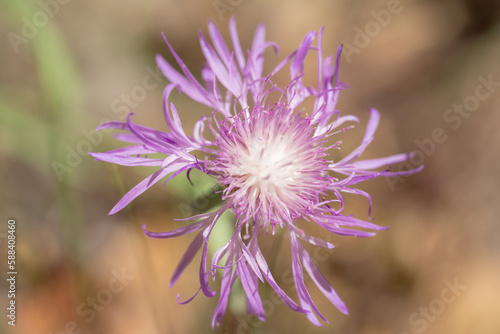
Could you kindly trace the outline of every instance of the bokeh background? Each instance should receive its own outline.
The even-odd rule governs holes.
[[[94,129],[105,120],[121,120],[132,110],[136,122],[163,129],[161,94],[167,81],[156,73],[154,57],[159,53],[172,60],[161,36],[161,31],[197,76],[204,64],[196,33],[200,29],[207,35],[207,20],[214,19],[227,39],[230,15],[235,15],[243,46],[250,47],[256,25],[266,23],[268,40],[280,43],[279,56],[268,51],[265,66],[269,70],[297,47],[307,32],[325,26],[323,45],[326,54],[333,54],[338,44],[345,43],[340,79],[352,87],[341,94],[340,111],[359,116],[362,123],[342,137],[346,153],[361,140],[369,106],[378,108],[383,116],[376,137],[366,154],[367,158],[410,151],[419,152],[411,165],[426,164],[422,173],[392,182],[374,179],[361,187],[372,194],[374,222],[392,227],[370,239],[331,237],[337,248],[329,252],[312,252],[317,264],[349,307],[350,316],[341,315],[308,279],[311,295],[331,323],[317,329],[303,316],[272,300],[269,289],[260,289],[269,314],[265,324],[245,315],[241,291],[235,290],[222,326],[213,333],[459,333],[500,334],[500,176],[500,2],[492,0],[393,1],[387,0],[286,1],[240,0],[189,1],[3,0],[0,6],[0,204],[2,215],[0,230],[0,276],[5,277],[7,270],[7,219],[14,217],[17,222],[17,327],[6,325],[7,285],[4,278],[0,281],[1,331],[13,333],[210,333],[210,319],[217,300],[199,296],[188,305],[177,305],[175,296],[185,299],[198,289],[197,258],[175,287],[168,289],[168,280],[190,240],[190,236],[168,240],[150,240],[141,233],[142,222],[153,230],[168,230],[180,225],[172,220],[211,207],[213,201],[205,195],[211,183],[194,172],[195,187],[182,177],[164,188],[159,184],[137,199],[129,208],[113,216],[106,215],[120,197],[150,172],[147,168],[120,168],[90,159],[87,151],[106,151],[120,145],[108,134],[97,134]],[[268,237],[260,243],[273,260],[274,275],[293,297],[289,243]],[[188,133],[201,114],[210,112],[177,93],[174,99]],[[367,218],[367,200],[349,196],[350,203],[346,210],[361,218]],[[286,85],[286,76],[280,76],[278,82]]]

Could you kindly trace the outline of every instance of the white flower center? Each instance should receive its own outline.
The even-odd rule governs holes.
[[[291,138],[268,135],[267,138],[254,138],[237,149],[233,161],[234,165],[227,171],[235,178],[238,179],[240,188],[244,188],[248,189],[249,200],[255,201],[261,193],[265,196],[274,195],[280,197],[283,191],[289,190],[295,184],[296,186],[300,173],[294,163],[299,159],[297,150]]]
[[[324,150],[319,144],[318,139],[311,137],[312,130],[308,121],[299,118],[283,119],[278,115],[258,114],[250,119],[239,119],[230,127],[225,128],[219,139],[219,144],[221,151],[220,156],[217,160],[216,170],[221,173],[220,182],[227,185],[224,191],[224,195],[231,198],[235,204],[241,211],[245,210],[267,221],[286,221],[298,216],[310,205],[312,199],[317,197],[326,176],[325,164],[322,158]]]

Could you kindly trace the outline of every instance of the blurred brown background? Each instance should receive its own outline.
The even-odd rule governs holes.
[[[7,285],[4,278],[0,284],[2,331],[14,333],[211,333],[210,320],[217,300],[199,296],[187,306],[175,303],[178,292],[184,300],[198,288],[197,259],[174,288],[167,288],[169,278],[192,237],[163,240],[148,240],[139,229],[143,222],[155,230],[169,230],[179,225],[171,220],[187,216],[195,198],[207,190],[201,186],[191,187],[184,177],[163,189],[160,184],[137,199],[130,208],[114,216],[106,216],[119,197],[150,172],[144,168],[120,168],[91,160],[86,151],[105,151],[120,145],[108,135],[97,135],[93,129],[105,119],[122,120],[127,111],[135,111],[134,121],[165,130],[161,110],[161,94],[167,80],[155,74],[155,53],[173,60],[159,33],[163,32],[196,76],[204,64],[197,37],[198,28],[207,35],[207,20],[214,19],[227,39],[229,18],[235,14],[243,47],[250,47],[254,30],[261,21],[267,25],[267,39],[280,44],[280,55],[266,54],[267,71],[296,48],[307,32],[325,26],[323,44],[326,54],[334,54],[338,44],[345,43],[340,79],[352,87],[341,94],[340,112],[359,116],[363,122],[343,138],[346,151],[355,146],[362,136],[369,106],[378,108],[383,116],[375,140],[366,153],[366,158],[417,150],[412,165],[426,164],[420,174],[392,182],[374,179],[361,187],[373,194],[375,222],[392,227],[370,239],[331,237],[337,248],[329,253],[311,251],[319,266],[350,309],[349,317],[341,314],[322,296],[310,279],[306,282],[316,303],[331,324],[316,328],[303,316],[269,300],[269,290],[261,288],[261,297],[267,301],[268,321],[263,324],[245,315],[237,290],[218,333],[459,333],[500,334],[500,196],[499,192],[500,142],[500,2],[491,0],[399,1],[338,0],[334,1],[253,1],[249,0],[181,1],[115,1],[19,0],[2,2],[0,13],[0,136],[1,278],[7,271],[7,219],[14,217],[17,223],[17,327],[6,325]],[[281,246],[274,273],[286,291],[295,297],[289,275],[291,262],[287,240]],[[176,93],[175,101],[188,134],[205,109]],[[366,219],[367,202],[350,196],[349,212]],[[269,252],[274,240],[266,237],[261,246]],[[128,106],[122,101],[134,91],[135,97]]]

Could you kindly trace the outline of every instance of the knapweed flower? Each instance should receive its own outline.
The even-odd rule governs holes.
[[[150,232],[144,227],[145,234],[153,238],[170,238],[197,232],[174,272],[169,285],[174,284],[201,248],[202,252],[199,274],[200,289],[208,298],[215,295],[209,284],[209,278],[215,280],[217,271],[222,271],[218,304],[213,315],[212,326],[219,325],[226,310],[230,291],[238,277],[247,297],[247,312],[265,321],[265,313],[259,291],[259,284],[268,283],[290,309],[304,313],[313,324],[321,326],[318,317],[327,322],[313,302],[304,282],[304,269],[324,295],[343,313],[347,314],[347,308],[317,267],[301,242],[306,242],[320,247],[333,248],[331,243],[305,233],[301,227],[313,223],[336,235],[366,237],[374,235],[373,231],[387,228],[343,214],[345,192],[367,197],[371,208],[370,194],[354,187],[359,183],[377,177],[387,177],[413,174],[421,169],[393,173],[390,166],[408,159],[412,154],[401,154],[376,159],[358,160],[372,140],[381,115],[371,108],[368,124],[360,145],[337,162],[330,157],[331,150],[341,148],[341,141],[328,144],[328,139],[349,128],[346,123],[359,121],[354,115],[341,115],[336,106],[340,91],[346,87],[339,80],[338,70],[341,47],[337,50],[336,58],[322,56],[322,30],[308,33],[298,48],[275,67],[270,73],[263,75],[264,52],[269,46],[277,50],[277,45],[265,40],[265,29],[262,24],[256,30],[251,49],[244,53],[240,44],[234,18],[230,22],[231,50],[214,23],[209,23],[210,44],[201,33],[199,37],[206,64],[201,73],[202,82],[196,79],[165,38],[170,51],[180,67],[180,72],[161,57],[157,57],[158,66],[170,82],[164,90],[164,116],[169,132],[164,132],[132,123],[130,114],[126,122],[108,122],[98,128],[126,130],[115,137],[132,145],[103,153],[91,153],[95,159],[127,166],[157,166],[158,170],[130,190],[109,213],[119,212],[135,198],[160,180],[168,176],[167,182],[182,172],[197,169],[214,178],[222,188],[222,203],[216,211],[197,215],[188,219],[196,222],[169,232]],[[273,277],[265,257],[259,247],[259,234],[275,233],[276,229],[288,233],[291,241],[292,267],[298,303],[288,296]],[[213,110],[213,114],[203,117],[197,122],[191,135],[185,134],[177,109],[169,99],[174,88]],[[223,213],[228,210],[234,213],[234,232],[231,238],[209,258],[208,245],[211,233]],[[310,54],[317,58],[317,87],[306,86],[303,81],[305,58]],[[291,81],[283,88],[272,83],[273,75],[288,67]],[[309,109],[302,106],[306,98],[313,101]],[[212,140],[205,137],[205,127],[213,134]]]

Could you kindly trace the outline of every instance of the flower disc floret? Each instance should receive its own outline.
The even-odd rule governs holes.
[[[274,230],[275,225],[295,220],[303,215],[317,201],[319,190],[329,183],[328,170],[328,163],[322,158],[326,155],[325,148],[321,145],[324,141],[321,136],[314,137],[310,121],[299,116],[289,117],[290,113],[286,104],[279,103],[270,108],[256,107],[247,113],[243,112],[231,119],[227,119],[220,123],[216,137],[218,152],[211,168],[219,173],[219,182],[227,187],[224,190],[224,199],[230,199],[240,214],[247,211],[248,216],[261,221],[265,224],[271,224]]]

